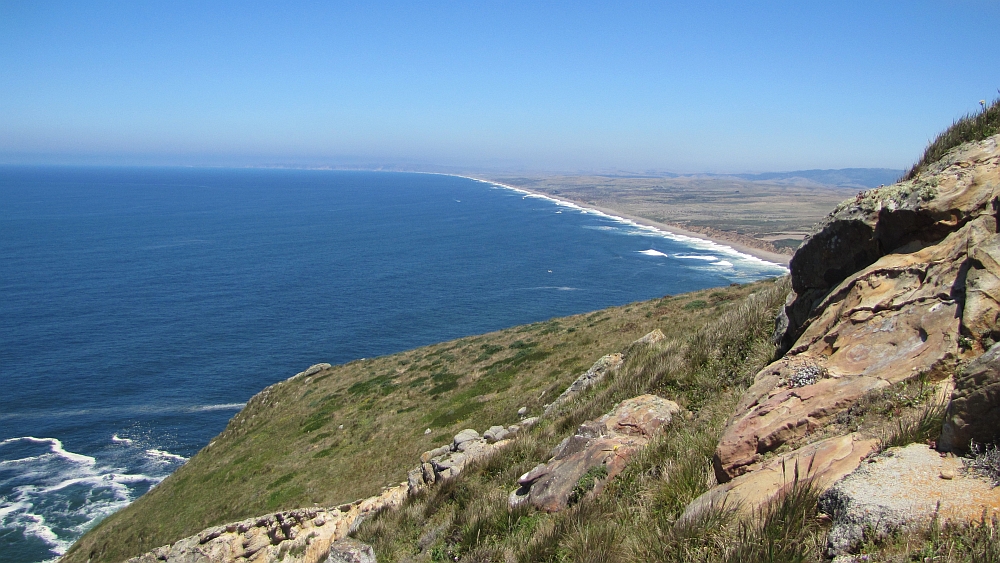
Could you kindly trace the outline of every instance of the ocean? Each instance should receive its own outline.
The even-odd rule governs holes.
[[[251,169],[0,167],[0,490],[0,561],[30,563],[56,559],[85,531],[162,480],[209,441],[254,393],[317,362],[337,363],[391,353],[450,339],[651,298],[780,275],[785,269],[713,243],[671,235],[593,211],[476,180],[446,175],[376,172]]]

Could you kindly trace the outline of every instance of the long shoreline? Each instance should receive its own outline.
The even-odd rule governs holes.
[[[492,180],[456,174],[442,174],[473,180],[554,201],[586,210],[597,212],[609,217],[647,227],[672,235],[705,241],[728,248],[740,254],[748,255],[763,261],[787,268],[791,257],[790,255],[776,253],[746,245],[719,237],[711,237],[673,225],[663,223],[640,217],[615,209],[587,204],[520,187],[508,185]]]

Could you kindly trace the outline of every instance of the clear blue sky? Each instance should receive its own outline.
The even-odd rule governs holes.
[[[0,0],[0,163],[78,163],[232,165],[332,165],[360,163],[580,171],[619,169],[730,172],[852,167],[907,167],[937,132],[997,93],[1000,82],[1000,2],[816,2],[678,3],[400,2],[60,2]]]

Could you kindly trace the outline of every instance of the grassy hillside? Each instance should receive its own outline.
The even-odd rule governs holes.
[[[673,342],[685,342],[710,320],[738,306],[748,294],[775,285],[771,281],[653,300],[452,341],[388,356],[351,362],[315,375],[275,384],[254,397],[215,440],[165,481],[125,509],[107,518],[73,546],[65,561],[119,561],[215,525],[278,510],[314,505],[335,505],[378,493],[383,486],[405,480],[406,471],[417,464],[420,453],[447,442],[458,431],[469,426],[481,431],[493,424],[513,424],[522,405],[534,415],[602,355],[617,351],[657,327]],[[607,406],[608,399],[595,402],[576,417],[593,415]],[[688,408],[716,401],[715,395],[688,398]],[[769,313],[758,329],[766,341],[774,315]],[[755,368],[742,368],[743,378]]]

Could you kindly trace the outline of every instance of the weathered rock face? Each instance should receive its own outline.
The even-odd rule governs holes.
[[[653,395],[643,395],[622,402],[609,413],[596,420],[584,422],[572,436],[566,439],[554,449],[552,459],[521,477],[518,481],[520,488],[513,492],[510,499],[512,506],[527,502],[544,511],[553,512],[566,508],[572,495],[583,477],[596,468],[603,468],[602,475],[596,482],[596,491],[621,471],[631,457],[681,410],[676,403]]]
[[[953,457],[944,457],[924,444],[912,444],[902,448],[892,448],[862,464],[855,472],[838,482],[821,496],[819,508],[833,518],[833,526],[829,535],[829,555],[835,555],[849,551],[860,543],[867,530],[878,538],[912,526],[926,526],[936,514],[941,523],[978,521],[985,511],[988,518],[1000,508],[1000,488],[993,488],[987,480],[964,474],[961,461]]]
[[[825,439],[769,461],[756,471],[744,474],[720,486],[714,487],[689,504],[678,522],[690,522],[709,509],[736,509],[752,514],[792,488],[797,482],[802,484],[809,483],[820,489],[825,489],[855,469],[863,459],[874,451],[877,445],[877,440],[855,434]]]
[[[331,553],[331,544],[341,540],[367,516],[384,507],[399,505],[407,497],[406,483],[396,487],[388,488],[380,495],[335,508],[300,509],[272,514],[212,528],[128,560],[128,563],[240,563],[252,561],[256,563],[319,563],[331,556],[331,561],[356,561],[352,559],[335,559]],[[373,553],[370,559],[356,560],[375,562]]]
[[[760,372],[727,425],[713,458],[718,482],[723,483],[760,467],[761,456],[789,442],[795,442],[826,424],[867,392],[922,374],[933,381],[950,376],[961,360],[976,355],[986,337],[993,338],[1000,307],[1000,249],[996,213],[1000,196],[1000,135],[958,150],[914,180],[867,193],[837,208],[818,233],[806,241],[791,262],[793,293],[785,308],[787,327],[781,337],[789,349],[786,355]]]
[[[786,327],[779,336],[784,349],[789,349],[802,333],[819,304],[830,291],[850,276],[874,263],[880,258],[908,246],[920,247],[935,243],[974,219],[995,213],[998,172],[998,135],[980,142],[965,145],[953,151],[912,180],[866,192],[843,204],[822,223],[818,231],[804,241],[790,262],[793,293],[785,307]]]
[[[972,441],[981,444],[994,444],[1000,441],[1000,344],[995,344],[984,354],[969,364],[955,376],[955,387],[948,408],[942,433],[937,445],[941,451],[952,451],[967,452]]]

